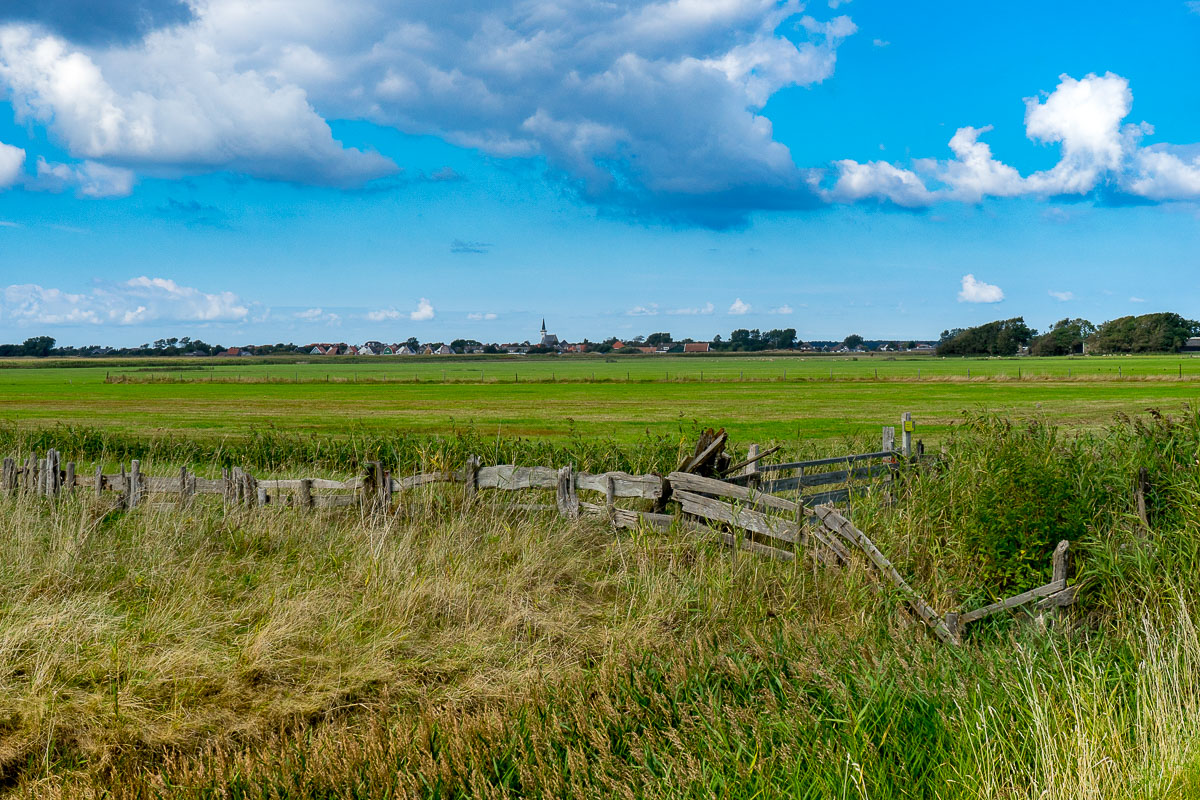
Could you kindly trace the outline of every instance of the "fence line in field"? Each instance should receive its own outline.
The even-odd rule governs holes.
[[[790,562],[805,553],[817,564],[835,568],[850,562],[854,551],[864,554],[869,565],[890,581],[933,633],[948,644],[959,645],[964,627],[985,617],[1031,603],[1044,613],[1074,603],[1077,587],[1068,585],[1068,542],[1061,542],[1054,552],[1052,582],[979,609],[940,616],[911,587],[874,543],[832,504],[868,489],[860,485],[793,499],[778,497],[776,492],[885,477],[892,481],[903,467],[919,464],[920,443],[914,448],[912,415],[906,412],[901,421],[901,449],[894,449],[895,428],[883,428],[881,451],[825,459],[764,465],[757,446],[751,444],[749,458],[729,469],[741,473],[722,479],[687,471],[725,440],[722,432],[706,450],[666,476],[576,472],[572,467],[483,466],[473,455],[462,469],[430,472],[396,478],[377,461],[366,462],[364,474],[344,481],[318,478],[279,479],[260,478],[241,468],[223,469],[221,479],[205,479],[183,467],[173,476],[145,475],[138,460],[109,475],[98,464],[92,473],[77,472],[75,461],[62,464],[59,452],[51,449],[41,458],[29,453],[22,463],[6,457],[0,470],[0,488],[6,493],[59,499],[65,495],[91,490],[98,499],[115,494],[119,508],[132,509],[152,504],[150,498],[164,494],[175,499],[157,506],[185,508],[199,495],[220,495],[225,508],[283,506],[312,509],[355,506],[375,518],[386,518],[398,508],[397,493],[436,483],[462,484],[470,496],[482,491],[554,490],[555,505],[516,505],[520,509],[552,511],[571,519],[586,515],[604,518],[615,528],[636,528],[644,525],[663,530],[676,526],[717,537],[737,555],[740,550]],[[654,500],[656,512],[618,507],[617,499]],[[807,474],[803,470],[873,461],[880,464]],[[580,491],[603,495],[603,503],[581,500]],[[764,476],[787,471],[798,472],[795,477],[765,480]],[[667,502],[677,503],[678,513],[662,513]]]

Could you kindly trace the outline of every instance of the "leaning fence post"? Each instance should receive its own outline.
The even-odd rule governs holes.
[[[915,426],[913,421],[911,412],[905,412],[902,416],[902,452],[905,458],[910,458],[912,454],[912,437]]]
[[[558,472],[558,479],[556,495],[557,504],[560,515],[573,519],[578,518],[580,507],[575,485],[572,466],[568,465],[561,468]]]

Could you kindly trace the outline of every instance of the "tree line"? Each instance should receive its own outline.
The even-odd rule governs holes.
[[[993,321],[980,326],[943,331],[937,349],[938,355],[965,356],[1011,356],[1028,349],[1029,354],[1035,356],[1059,356],[1085,353],[1105,354],[1116,353],[1164,353],[1179,352],[1190,338],[1200,335],[1200,322],[1184,318],[1179,314],[1163,312],[1114,319],[1097,326],[1083,318],[1065,318],[1055,323],[1043,334],[1028,326],[1022,317]]]

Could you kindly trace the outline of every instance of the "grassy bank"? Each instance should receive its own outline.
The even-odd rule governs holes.
[[[1082,598],[1071,616],[1047,628],[1016,612],[971,627],[961,650],[942,647],[908,617],[897,598],[863,566],[835,571],[730,554],[687,533],[615,532],[598,523],[516,514],[447,489],[413,492],[396,518],[383,525],[346,515],[304,515],[282,507],[242,516],[200,506],[192,513],[110,512],[81,497],[57,506],[0,499],[0,687],[0,781],[17,797],[321,798],[558,796],[563,797],[1064,798],[1186,798],[1200,791],[1200,645],[1192,614],[1200,583],[1200,419],[1188,415],[1117,420],[1102,430],[1082,433],[982,416],[965,420],[947,437],[943,457],[899,486],[896,503],[861,500],[851,514],[940,612],[965,609],[1045,580],[1054,542],[1072,540]],[[1146,526],[1137,516],[1132,483],[1142,467],[1149,474]]]

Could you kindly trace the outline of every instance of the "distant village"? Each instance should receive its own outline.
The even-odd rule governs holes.
[[[804,342],[795,339],[795,329],[761,332],[743,329],[733,332],[727,341],[718,336],[712,341],[695,341],[689,338],[675,341],[665,332],[623,340],[615,337],[599,342],[568,342],[548,332],[544,318],[537,341],[486,344],[471,340],[456,340],[450,343],[419,343],[414,338],[402,343],[369,341],[359,344],[321,342],[305,345],[296,349],[314,356],[437,356],[503,354],[517,355],[586,353],[641,354],[707,353],[721,351],[765,350],[787,350],[816,353],[841,353],[895,352],[932,353],[937,349],[934,342],[867,341],[858,336],[851,336],[841,342],[831,341]],[[257,348],[230,348],[217,354],[224,356],[254,355]]]

